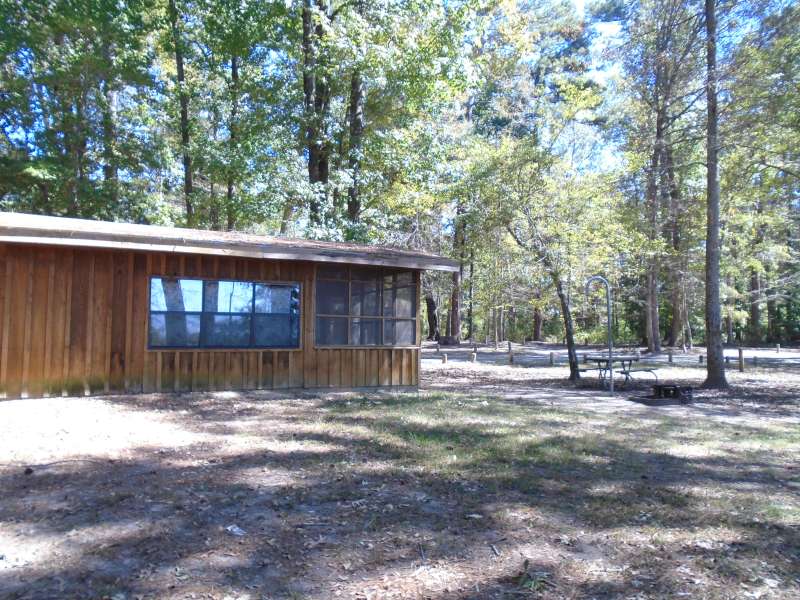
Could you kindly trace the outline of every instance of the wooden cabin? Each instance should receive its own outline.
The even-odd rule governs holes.
[[[456,262],[438,256],[391,248],[185,229],[5,213],[0,215],[0,394],[6,398],[176,391],[302,388],[417,387],[420,377],[420,273],[426,269],[457,271]]]

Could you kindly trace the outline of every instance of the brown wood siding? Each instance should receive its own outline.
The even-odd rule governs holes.
[[[314,263],[227,257],[70,248],[0,242],[0,397],[10,398],[115,393],[346,387],[418,386],[420,352],[415,348],[382,349],[368,348],[316,348],[314,337]],[[301,286],[301,350],[147,350],[149,279],[151,275],[240,279],[258,281],[300,282]]]

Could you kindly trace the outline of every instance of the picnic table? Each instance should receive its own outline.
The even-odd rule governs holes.
[[[621,373],[624,377],[623,384],[627,384],[632,378],[631,374],[637,371],[650,372],[658,380],[655,369],[645,368],[633,370],[633,363],[640,361],[640,356],[633,354],[613,354],[610,360],[608,354],[595,353],[586,355],[586,361],[597,363],[597,368],[593,369],[583,369],[583,371],[595,370],[598,371],[600,381],[603,386],[607,385],[612,375],[612,371],[616,362],[622,367],[617,372]]]

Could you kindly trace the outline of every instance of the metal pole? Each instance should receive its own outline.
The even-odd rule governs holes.
[[[596,275],[589,278],[586,283],[586,294],[588,295],[589,289],[592,282],[598,281],[605,285],[606,290],[607,308],[607,321],[608,353],[609,386],[610,392],[613,396],[614,392],[613,363],[613,345],[612,322],[612,300],[610,284],[604,276]]]

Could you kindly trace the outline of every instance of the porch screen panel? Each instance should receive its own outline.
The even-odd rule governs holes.
[[[317,346],[403,347],[416,345],[417,292],[414,272],[376,268],[358,267],[320,266],[317,271],[315,337]]]

